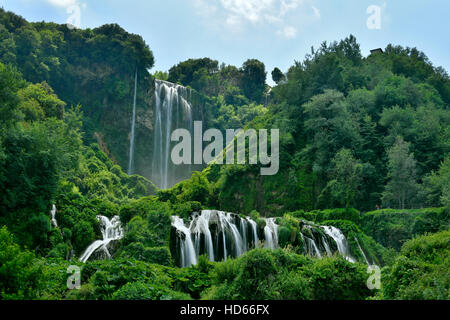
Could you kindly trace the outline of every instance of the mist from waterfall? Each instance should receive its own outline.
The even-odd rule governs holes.
[[[132,174],[134,157],[135,136],[136,113],[136,109],[137,89],[137,70],[136,68],[135,77],[134,92],[133,109],[132,118],[131,135],[130,144],[129,159],[128,174],[130,175]]]
[[[119,240],[123,237],[123,231],[120,220],[119,216],[114,216],[110,221],[107,217],[99,215],[97,218],[98,222],[99,220],[103,240],[98,240],[93,242],[85,251],[81,256],[79,260],[84,263],[90,258],[93,253],[97,251],[101,252],[103,257],[107,258],[111,258],[111,255],[108,249],[108,246],[112,241]]]
[[[257,222],[248,217],[242,217],[236,214],[213,210],[204,210],[200,213],[195,213],[189,223],[185,223],[181,218],[176,216],[172,217],[172,227],[171,240],[174,244],[172,251],[176,264],[181,267],[188,267],[197,263],[200,255],[206,255],[210,261],[220,261],[238,257],[250,250],[261,247],[274,250],[279,247],[279,227],[276,223],[276,218],[263,219],[265,223],[259,227]],[[351,257],[348,242],[343,233],[335,227],[323,226],[317,226],[304,221],[300,233],[299,241],[303,242],[304,254],[312,257],[321,258],[325,256],[333,256],[338,253],[352,263],[356,260]]]
[[[155,82],[155,98],[156,100],[155,111],[154,141],[152,171],[152,182],[161,189],[167,189],[183,179],[189,178],[192,169],[190,165],[180,166],[174,166],[170,158],[172,142],[171,141],[171,135],[174,130],[182,128],[188,130],[193,136],[193,123],[194,119],[192,106],[190,102],[191,90],[179,85],[157,79]]]

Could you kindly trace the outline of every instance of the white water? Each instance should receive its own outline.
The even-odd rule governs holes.
[[[303,239],[306,240],[307,248],[307,253],[311,255],[311,256],[315,256],[319,258],[322,258],[322,254],[321,254],[319,249],[315,241],[312,239],[306,236],[303,236]]]
[[[238,230],[237,226],[231,221],[231,214],[227,212],[227,219],[225,220],[229,227],[232,233],[235,252],[235,256],[239,257],[241,255],[245,252],[244,247],[243,249],[244,245],[241,235]]]
[[[351,262],[355,262],[355,258],[351,257],[348,243],[346,238],[344,234],[338,229],[332,226],[324,226],[321,228],[323,228],[326,234],[332,238],[333,238],[337,245],[340,254],[349,261]]]
[[[180,261],[181,267],[186,267],[197,264],[198,258],[201,254],[207,254],[210,261],[225,260],[230,257],[238,257],[252,248],[255,248],[258,242],[257,229],[257,223],[249,218],[244,219],[234,214],[220,211],[208,210],[203,210],[200,215],[194,216],[188,227],[184,224],[183,220],[178,217],[172,217],[172,227],[177,231],[177,240],[180,245]],[[272,230],[276,230],[276,224],[271,219],[271,229],[270,234],[266,240],[270,243],[270,247],[274,248],[278,246],[278,238],[276,232],[273,235]],[[213,235],[211,232],[213,225],[216,231]],[[249,241],[249,233],[252,239]]]
[[[362,254],[363,258],[364,256],[365,262],[368,263],[366,264],[370,266],[371,265],[368,260],[357,238],[355,236],[355,239],[358,245],[359,249]]]
[[[107,247],[110,242],[114,240],[120,240],[123,236],[123,231],[121,225],[120,219],[117,215],[110,220],[106,217],[98,215],[97,218],[99,221],[102,234],[103,240],[98,240],[91,244],[85,251],[81,256],[79,260],[84,263],[89,259],[94,252],[98,250],[102,250],[107,257],[111,258],[110,254]]]
[[[156,104],[155,111],[154,142],[152,172],[152,180],[160,189],[167,189],[182,179],[190,177],[191,165],[183,172],[177,172],[170,158],[171,148],[171,135],[174,130],[180,128],[187,129],[193,136],[193,111],[191,103],[188,100],[188,89],[182,86],[161,80],[155,80],[155,94]]]
[[[200,252],[200,246],[201,234],[205,235],[206,248],[207,254],[210,260],[210,261],[214,261],[214,251],[211,233],[209,228],[209,224],[211,213],[210,211],[205,211],[202,215],[198,217],[197,222],[195,226],[192,231],[195,233],[195,241],[196,255],[199,256]]]
[[[327,256],[329,256],[330,257],[334,255],[332,253],[330,247],[327,240],[325,239],[327,238],[322,237],[322,242],[325,248]]]
[[[191,232],[189,228],[186,227],[182,219],[178,217],[172,217],[172,224],[176,229],[176,230],[180,232],[184,235],[184,239],[181,239],[181,265],[186,266],[195,265],[197,262],[197,255],[195,250],[191,236]]]
[[[189,225],[185,224],[183,220],[178,217],[172,217],[172,226],[176,233],[177,248],[179,255],[177,263],[182,267],[188,267],[196,264],[200,255],[206,254],[210,261],[218,261],[230,258],[236,258],[248,251],[258,247],[258,227],[256,222],[248,217],[243,218],[235,214],[212,210],[205,210],[198,214],[194,215]],[[304,229],[299,233],[304,244],[304,254],[319,258],[326,256],[332,256],[337,252],[351,263],[356,261],[351,255],[347,239],[340,229],[330,226],[317,226],[305,222]],[[259,231],[263,238],[263,247],[274,250],[279,247],[277,218],[267,218],[265,228]],[[322,228],[326,234],[319,232],[318,228]],[[360,249],[366,261],[365,253]]]
[[[251,219],[247,217],[247,220],[250,224],[252,232],[253,238],[253,244],[255,248],[258,248],[259,246],[259,241],[257,231],[257,223]]]
[[[265,247],[271,249],[276,249],[278,246],[278,227],[275,223],[275,218],[269,218],[271,219],[266,219],[266,225],[264,229],[265,239]]]
[[[131,135],[130,144],[129,161],[128,174],[130,175],[132,174],[134,155],[135,135],[136,112],[136,108],[137,90],[137,70],[136,68],[135,77],[134,97],[133,106],[132,122]]]
[[[58,228],[58,226],[56,218],[55,218],[57,210],[55,205],[52,206],[51,215],[51,221],[54,227],[57,228]]]
[[[247,234],[248,228],[248,221],[245,219],[240,219],[240,227],[239,232],[242,236],[242,239],[244,252],[247,252],[248,248]]]

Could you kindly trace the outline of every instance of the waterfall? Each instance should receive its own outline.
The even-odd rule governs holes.
[[[266,225],[264,229],[265,239],[265,247],[271,249],[276,249],[278,246],[278,229],[276,224],[275,223],[275,218],[265,219]]]
[[[115,216],[110,220],[106,217],[98,215],[97,220],[99,221],[103,240],[98,240],[92,243],[85,251],[81,256],[79,260],[84,263],[89,259],[94,252],[101,250],[107,258],[111,258],[108,247],[111,241],[118,240],[123,237],[123,231],[121,225],[120,218],[117,216]]]
[[[51,212],[51,221],[54,227],[57,228],[58,228],[58,226],[56,218],[55,218],[57,210],[56,207],[57,206],[53,204]]]
[[[180,240],[181,244],[180,248],[181,254],[181,266],[186,266],[195,265],[197,262],[197,256],[193,243],[191,236],[191,230],[185,226],[183,220],[178,217],[172,217],[172,224],[177,231],[185,237]]]
[[[259,241],[257,231],[257,223],[251,219],[247,217],[247,221],[248,221],[251,227],[252,234],[253,238],[253,246],[256,248],[260,247],[259,246]]]
[[[195,234],[195,242],[194,240],[196,251],[196,255],[198,256],[200,252],[201,238],[202,233],[205,238],[207,254],[210,260],[210,261],[214,261],[214,252],[212,238],[211,233],[209,228],[209,224],[211,213],[210,211],[205,211],[197,220],[196,226],[193,231]]]
[[[322,242],[325,248],[327,256],[331,257],[333,255],[332,253],[329,245],[328,242],[325,237],[322,237]]]
[[[239,232],[242,236],[243,248],[244,252],[247,252],[248,248],[247,234],[248,232],[248,221],[245,219],[240,219],[240,227]]]
[[[130,146],[129,159],[128,174],[130,175],[132,174],[134,155],[135,135],[136,112],[136,108],[137,88],[137,68],[135,74],[134,96],[133,105],[132,122],[131,133]]]
[[[188,267],[197,263],[200,255],[207,255],[210,261],[221,261],[230,258],[237,258],[248,251],[259,247],[259,239],[263,239],[263,247],[272,250],[279,247],[278,231],[279,227],[276,223],[276,218],[265,219],[265,228],[258,228],[257,222],[248,217],[242,217],[236,214],[213,210],[204,210],[200,213],[195,213],[187,225],[180,217],[172,216],[172,234],[170,238],[174,240],[171,249],[177,265],[184,267]],[[341,230],[332,226],[318,226],[310,222],[302,221],[302,227],[300,231],[300,236],[304,246],[304,254],[319,258],[326,256],[330,257],[337,253],[350,262],[357,262],[351,255],[348,242]],[[367,262],[366,256],[360,248],[363,255]]]
[[[171,135],[173,130],[180,128],[187,129],[193,136],[193,122],[194,118],[192,105],[189,101],[188,93],[192,94],[188,89],[182,86],[161,80],[155,80],[155,115],[154,138],[152,173],[152,180],[159,188],[166,189],[183,179],[189,178],[192,169],[190,164],[185,167],[175,167],[170,159],[171,151]]]
[[[257,227],[257,223],[248,217],[243,218],[235,214],[212,210],[204,210],[199,214],[195,214],[188,227],[182,219],[176,216],[172,217],[172,226],[176,236],[178,259],[178,264],[182,267],[187,267],[196,264],[200,255],[206,254],[210,261],[216,261],[225,260],[230,257],[235,258],[240,256],[249,250],[257,247],[258,242]],[[275,219],[267,219],[269,227],[267,227],[266,246],[273,248],[278,247],[278,242],[277,227],[275,223]]]
[[[370,266],[371,265],[368,260],[367,257],[362,249],[362,248],[357,238],[355,236],[355,240],[361,253],[362,253],[362,255],[366,263],[366,264]]]
[[[344,234],[338,229],[332,226],[324,226],[322,227],[326,234],[332,238],[336,243],[340,254],[349,261],[351,262],[355,262],[355,258],[351,257],[348,243],[346,238]]]
[[[314,239],[308,237],[303,235],[303,239],[306,240],[307,247],[307,254],[318,257],[318,258],[322,258],[322,254],[321,254],[319,249]]]

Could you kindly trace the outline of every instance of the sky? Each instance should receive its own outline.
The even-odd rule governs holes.
[[[302,61],[313,45],[316,49],[323,41],[341,40],[351,34],[355,35],[365,57],[375,48],[385,48],[389,43],[405,46],[416,47],[427,55],[435,66],[441,66],[450,71],[450,1],[446,0],[260,0],[37,0],[0,0],[0,6],[19,15],[32,22],[41,21],[72,24],[82,28],[94,28],[107,23],[117,23],[129,32],[141,35],[154,53],[156,62],[152,71],[160,70],[167,71],[172,66],[186,59],[208,57],[232,65],[241,66],[248,58],[256,58],[265,63],[268,73],[276,66],[284,72],[297,61]]]

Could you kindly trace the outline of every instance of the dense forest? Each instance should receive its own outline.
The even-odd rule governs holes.
[[[382,52],[363,57],[356,37],[323,44],[283,73],[278,67],[269,73],[276,85],[272,88],[266,84],[268,73],[263,62],[250,58],[239,67],[222,64],[210,58],[192,59],[174,65],[168,72],[159,71],[149,74],[155,59],[149,47],[140,36],[128,33],[116,24],[82,30],[52,23],[30,23],[13,13],[0,9],[0,299],[154,300],[227,299],[339,299],[450,299],[450,77],[443,68],[433,66],[425,54],[414,48],[389,45]],[[223,131],[230,128],[280,129],[280,172],[273,176],[259,176],[259,165],[205,165],[204,170],[193,172],[192,177],[166,190],[159,189],[149,180],[144,163],[151,162],[152,146],[141,137],[151,136],[153,120],[154,79],[169,81],[191,89],[201,104],[207,126]],[[273,217],[277,225],[278,249],[257,248],[232,259],[216,262],[201,254],[196,264],[185,268],[177,266],[173,242],[172,217],[177,216],[189,221],[193,213],[208,209],[226,211],[253,218],[260,234],[264,232],[268,219]],[[306,254],[302,240],[305,234],[325,236],[318,225],[338,227],[347,238],[352,261],[336,254],[319,258]],[[119,217],[125,234],[110,247],[111,259],[90,259],[84,264],[79,259],[88,246],[103,236],[97,216]],[[138,162],[143,175],[126,174],[134,78],[138,74],[138,121],[142,124],[137,134]],[[365,285],[368,277],[365,260],[382,267],[381,289],[371,290]],[[81,288],[69,291],[67,283],[69,265],[81,267]],[[57,210],[52,221],[51,209],[54,204]]]

